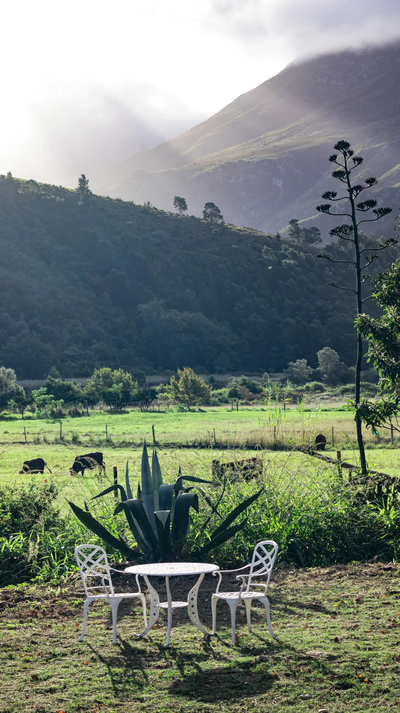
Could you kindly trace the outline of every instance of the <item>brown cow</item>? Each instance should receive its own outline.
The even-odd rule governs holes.
[[[212,460],[212,471],[213,477],[221,478],[225,474],[240,474],[247,483],[258,476],[262,473],[262,459],[255,457],[254,457],[226,463],[222,463],[218,460]]]

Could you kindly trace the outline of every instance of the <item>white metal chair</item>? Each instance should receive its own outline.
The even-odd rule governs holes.
[[[82,641],[86,630],[88,609],[89,605],[92,601],[100,600],[104,599],[110,604],[112,613],[113,639],[113,643],[116,643],[117,627],[117,613],[120,602],[124,599],[136,597],[141,599],[145,628],[147,624],[146,607],[146,600],[144,595],[141,591],[138,576],[136,576],[138,591],[133,593],[115,593],[112,581],[110,568],[105,550],[99,546],[85,544],[75,547],[75,556],[86,595],[86,599],[84,603],[84,615],[83,628],[78,641]]]
[[[234,570],[217,571],[214,575],[219,575],[219,581],[216,591],[212,596],[212,633],[216,634],[216,615],[217,603],[219,599],[225,600],[230,607],[232,634],[232,644],[235,644],[236,610],[241,601],[245,603],[248,629],[251,633],[251,604],[253,599],[257,599],[264,604],[268,627],[272,638],[275,638],[271,625],[269,600],[266,596],[273,566],[276,558],[278,547],[274,541],[261,541],[255,546],[251,563],[241,568]],[[219,588],[221,584],[223,574],[241,572],[248,569],[248,573],[238,574],[235,579],[241,580],[241,586],[239,591],[220,592]],[[262,578],[263,581],[253,582],[257,578]]]

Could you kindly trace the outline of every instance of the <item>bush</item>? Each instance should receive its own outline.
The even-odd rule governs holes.
[[[274,539],[279,545],[278,557],[280,562],[303,567],[326,566],[338,563],[367,560],[377,555],[386,561],[399,558],[400,550],[399,538],[400,510],[397,503],[387,504],[369,501],[348,484],[339,480],[334,472],[328,472],[319,465],[304,470],[294,461],[285,463],[284,470],[279,467],[270,466],[265,481],[265,491],[247,512],[248,521],[244,528],[234,538],[215,550],[214,559],[223,568],[244,562],[251,553],[256,542],[263,539]],[[236,482],[228,482],[223,500],[218,508],[222,518],[238,503],[255,490],[258,485]],[[197,520],[190,537],[194,537],[204,513],[200,513],[194,516]]]
[[[88,537],[87,531],[71,517],[66,518],[61,516],[55,502],[58,495],[58,489],[52,482],[39,484],[33,482],[27,486],[15,488],[10,486],[0,487],[0,519],[1,525],[0,548],[0,587],[17,584],[22,582],[34,580],[41,582],[52,581],[58,582],[76,569],[74,550],[76,545],[86,542],[100,543],[97,537]]]
[[[305,384],[304,389],[305,391],[318,392],[324,392],[326,389],[325,385],[320,382],[316,381],[315,381]]]

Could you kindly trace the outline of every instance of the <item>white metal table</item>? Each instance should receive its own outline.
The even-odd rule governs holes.
[[[192,623],[205,634],[209,633],[203,626],[200,621],[198,614],[197,603],[197,597],[198,591],[205,574],[212,573],[218,571],[219,567],[213,564],[190,562],[170,562],[132,566],[127,567],[123,572],[143,576],[149,589],[150,597],[150,616],[149,621],[146,627],[139,637],[145,636],[156,622],[158,620],[160,608],[167,609],[167,636],[165,646],[166,648],[169,644],[172,622],[172,608],[188,607],[188,615]],[[171,595],[169,580],[170,576],[176,576],[180,577],[198,575],[198,579],[196,583],[188,593],[187,601],[173,601]],[[158,593],[150,583],[149,577],[165,577],[167,597],[167,602],[160,602]]]

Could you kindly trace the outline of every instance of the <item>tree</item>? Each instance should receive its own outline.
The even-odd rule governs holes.
[[[320,229],[315,226],[311,226],[313,227],[303,229],[302,240],[305,244],[313,245],[322,242],[321,234]]]
[[[302,243],[310,245],[323,242],[322,240],[319,228],[315,226],[308,228],[301,228],[297,219],[293,219],[289,221],[288,231],[288,235],[290,239],[298,243],[302,242]]]
[[[399,289],[400,281],[400,258],[383,273],[377,276],[372,284],[374,291],[373,297],[385,313],[377,320],[363,313],[357,317],[357,326],[362,336],[368,340],[369,346],[367,355],[368,361],[372,362],[379,375],[380,394],[375,402],[362,400],[360,408],[360,415],[364,423],[375,430],[379,427],[388,428],[392,427],[400,431],[399,424],[393,424],[393,419],[398,413],[400,409],[400,293]]]
[[[212,223],[216,223],[223,224],[224,220],[221,212],[219,208],[215,204],[211,202],[207,202],[204,207],[203,212],[203,219],[208,222]]]
[[[290,239],[295,241],[300,244],[302,230],[299,225],[299,221],[296,219],[289,220],[288,233]]]
[[[92,192],[89,187],[89,179],[86,178],[85,174],[82,174],[78,179],[78,185],[76,189],[81,198],[92,194]]]
[[[86,402],[92,405],[96,403],[102,402],[115,409],[124,407],[132,403],[137,390],[137,382],[134,381],[131,374],[120,369],[113,371],[111,368],[105,367],[100,369],[95,369],[94,373],[87,383],[85,388]]]
[[[19,385],[16,385],[16,388],[11,399],[8,403],[9,406],[17,411],[21,414],[22,418],[24,418],[24,413],[28,406],[30,402],[26,395],[26,393],[23,387]]]
[[[62,378],[56,378],[52,376],[48,376],[45,383],[45,389],[48,394],[53,396],[56,401],[63,400],[65,404],[72,404],[81,402],[83,399],[83,391],[77,382],[64,381]]]
[[[157,392],[156,388],[152,387],[147,388],[139,389],[135,395],[133,401],[134,404],[139,406],[141,411],[147,411],[155,400],[157,399]]]
[[[0,368],[0,408],[5,408],[7,404],[14,396],[17,389],[16,377],[16,373],[13,369],[2,366]]]
[[[181,215],[188,210],[187,203],[184,197],[176,196],[174,198],[173,204],[176,211]]]
[[[333,148],[338,152],[329,156],[329,161],[339,167],[332,172],[332,177],[340,181],[345,187],[345,194],[340,196],[334,191],[328,191],[321,196],[325,200],[341,203],[347,202],[343,212],[331,213],[332,203],[321,204],[315,208],[321,213],[348,218],[349,222],[341,224],[330,231],[330,235],[353,245],[353,260],[333,260],[329,254],[323,254],[319,256],[334,262],[343,263],[351,265],[355,268],[355,289],[333,283],[332,286],[352,292],[356,299],[356,313],[358,317],[362,312],[362,305],[366,298],[362,298],[362,284],[366,277],[363,273],[377,257],[376,252],[384,249],[396,241],[390,240],[383,242],[372,254],[369,248],[362,248],[360,241],[359,227],[362,223],[375,222],[391,212],[391,208],[376,208],[378,201],[370,199],[356,203],[358,196],[364,191],[371,188],[377,184],[377,179],[373,177],[366,178],[363,184],[352,181],[352,173],[363,163],[363,158],[355,155],[348,142],[341,139]],[[366,475],[367,469],[360,411],[361,397],[360,399],[361,369],[363,352],[362,335],[357,327],[357,353],[355,375],[355,388],[354,403],[357,437],[362,473]],[[366,218],[359,220],[359,216],[369,212],[371,210],[374,217]],[[363,255],[366,259],[366,264],[362,266],[361,262]]]
[[[308,366],[306,359],[299,359],[294,362],[289,362],[287,368],[284,372],[285,377],[295,384],[304,384],[310,381],[313,370],[312,367]]]
[[[182,370],[178,369],[178,380],[174,375],[167,386],[167,390],[175,403],[183,403],[189,410],[191,405],[197,405],[209,399],[211,392],[210,386],[202,379],[189,367],[184,367]]]
[[[323,380],[331,385],[335,385],[348,382],[352,377],[354,379],[352,370],[341,361],[338,353],[330,347],[325,347],[317,352],[318,364],[318,370],[321,374]]]

